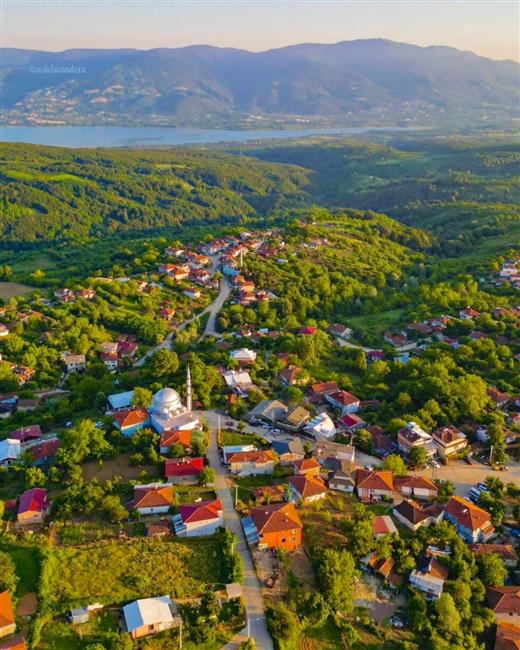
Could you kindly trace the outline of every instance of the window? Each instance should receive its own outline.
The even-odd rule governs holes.
[[[287,542],[286,541],[286,538],[282,538],[281,541],[283,543]]]

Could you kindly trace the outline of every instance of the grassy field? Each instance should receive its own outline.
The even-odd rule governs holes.
[[[222,446],[249,445],[254,445],[258,447],[261,446],[258,438],[256,435],[236,432],[227,430],[222,432]]]
[[[35,289],[32,287],[14,282],[0,282],[0,299],[7,301],[14,297],[27,294]]]
[[[113,612],[107,611],[91,617],[88,623],[81,624],[74,627],[67,623],[60,621],[54,621],[46,626],[44,629],[39,647],[43,650],[81,650],[85,649],[94,643],[103,643],[107,636],[113,634],[117,634],[117,620]]]
[[[19,580],[16,596],[20,598],[29,593],[33,593],[37,591],[37,587],[40,569],[40,554],[38,548],[34,546],[27,546],[7,544],[0,544],[0,550],[9,554],[14,562]]]
[[[110,604],[161,594],[168,594],[176,598],[184,598],[197,595],[204,590],[205,584],[219,582],[219,560],[215,541],[211,539],[188,541],[135,539],[129,543],[111,542],[78,548],[59,548],[54,551],[49,561],[53,563],[49,590],[51,607],[57,613],[62,613],[72,606],[82,606],[95,602]]]

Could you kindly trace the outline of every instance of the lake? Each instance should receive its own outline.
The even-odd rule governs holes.
[[[22,142],[32,144],[68,147],[121,147],[208,144],[286,138],[298,138],[316,135],[355,135],[370,131],[392,131],[409,130],[405,127],[305,129],[297,130],[256,130],[252,131],[155,127],[113,127],[59,126],[53,127],[5,126],[0,128],[0,141],[9,142]]]

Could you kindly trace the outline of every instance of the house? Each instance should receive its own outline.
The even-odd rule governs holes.
[[[113,354],[117,354],[118,350],[118,343],[113,341],[106,341],[100,344],[100,352],[104,354],[112,355]]]
[[[39,439],[43,435],[41,429],[40,425],[30,425],[26,427],[22,427],[12,432],[9,437],[11,439],[18,440],[22,443],[30,442]]]
[[[271,424],[283,417],[289,408],[279,400],[265,400],[260,403],[253,409],[248,414],[249,419],[261,419]]]
[[[357,397],[345,390],[338,390],[325,394],[325,399],[332,407],[340,410],[342,416],[346,414],[355,413],[359,410],[360,405],[360,401]]]
[[[128,409],[131,407],[134,395],[134,390],[124,392],[110,395],[107,399],[109,410],[114,411],[114,412],[123,410]]]
[[[437,453],[441,458],[446,459],[459,453],[468,446],[466,435],[457,428],[452,425],[447,425],[449,426],[440,427],[434,430],[432,434],[433,441],[437,449]]]
[[[283,504],[271,504],[252,509],[250,517],[245,518],[243,525],[247,540],[251,544],[257,543],[260,548],[282,548],[288,551],[295,551],[302,543],[302,533],[303,525],[293,502]]]
[[[409,579],[410,584],[425,594],[426,598],[430,600],[437,600],[442,593],[445,581],[447,580],[449,573],[448,567],[442,564],[434,557],[425,556],[419,560],[416,567],[411,573]]]
[[[275,454],[270,450],[255,450],[257,451],[239,452],[231,454],[228,458],[229,469],[232,474],[239,474],[242,476],[262,474],[274,474]]]
[[[204,471],[204,460],[202,457],[190,458],[184,457],[186,458],[168,459],[165,462],[165,472],[168,482],[176,484],[196,484],[199,476]]]
[[[360,560],[361,565],[371,570],[384,581],[390,590],[394,591],[398,590],[403,580],[402,576],[401,576],[394,571],[396,563],[392,558],[386,559],[378,557],[374,551]]]
[[[328,482],[329,488],[338,491],[349,493],[353,493],[355,485],[355,482],[351,462],[339,460],[332,458],[327,458],[327,467],[330,471]]]
[[[257,446],[250,444],[246,444],[242,445],[229,445],[222,447],[222,459],[224,464],[229,464],[229,457],[236,453],[243,452],[257,451]]]
[[[277,420],[278,425],[285,429],[296,432],[303,428],[310,418],[310,412],[301,406],[296,406],[286,411],[282,417]]]
[[[207,536],[215,534],[224,525],[223,508],[222,503],[218,500],[206,500],[191,504],[184,504],[179,507],[179,513],[173,517],[172,522],[176,535],[182,537],[192,537]]]
[[[54,292],[54,296],[58,301],[66,303],[74,302],[75,298],[74,292],[68,288],[63,288]]]
[[[9,465],[17,460],[21,453],[21,444],[20,440],[9,438],[0,441],[0,466]]]
[[[90,288],[84,288],[86,289],[81,289],[75,292],[75,296],[79,298],[82,298],[86,300],[90,300],[94,299],[96,295],[96,291],[94,289]]]
[[[45,516],[50,512],[50,503],[47,497],[47,490],[42,488],[34,488],[26,491],[21,495],[17,515],[18,524],[22,525],[26,525],[42,523]]]
[[[325,398],[327,394],[332,393],[338,390],[337,382],[333,381],[324,382],[313,384],[308,388],[307,393],[307,397],[310,403],[315,404],[322,404],[325,402]]]
[[[495,640],[494,650],[520,650],[520,626],[505,622],[500,621],[497,626]]]
[[[358,496],[362,501],[369,502],[373,500],[378,500],[383,497],[389,499],[393,499],[394,486],[393,475],[391,471],[375,471],[360,469],[356,471],[355,487]]]
[[[340,418],[340,424],[344,427],[346,431],[352,433],[360,429],[365,428],[367,423],[359,416],[353,413],[354,414],[347,414]]]
[[[373,528],[374,534],[376,538],[382,537],[386,535],[398,534],[398,531],[395,525],[390,516],[386,515],[376,515],[372,521]]]
[[[100,359],[102,363],[104,363],[107,368],[110,372],[117,370],[118,366],[119,358],[117,353],[100,353]]]
[[[14,633],[16,629],[16,626],[13,608],[11,599],[10,592],[6,590],[0,593],[0,638]]]
[[[118,343],[118,347],[117,351],[120,358],[124,358],[133,359],[136,354],[138,349],[138,345],[135,341],[129,340],[119,340]]]
[[[191,299],[196,299],[200,298],[201,294],[201,291],[197,288],[191,287],[192,288],[185,289],[183,292],[184,295]]]
[[[298,385],[304,382],[298,377],[302,374],[302,369],[296,366],[290,366],[279,373],[278,378],[283,385],[288,386]]]
[[[398,446],[400,451],[407,455],[409,455],[413,447],[423,447],[431,459],[436,453],[436,448],[431,435],[427,433],[418,425],[414,422],[409,422],[406,426],[399,430],[397,438]]]
[[[257,355],[255,351],[245,348],[240,349],[232,351],[230,355],[232,361],[237,362],[240,366],[244,366],[251,365],[255,362]]]
[[[480,317],[481,313],[471,308],[470,306],[459,311],[459,318],[462,320],[469,320],[471,321],[479,317]]]
[[[308,475],[306,476],[315,475],[319,475],[321,467],[319,463],[314,459],[310,458],[310,459],[303,458],[305,459],[298,460],[293,463],[293,470],[295,475]]]
[[[255,387],[249,374],[249,372],[241,370],[239,371],[233,370],[225,371],[222,376],[228,388],[236,394],[240,396],[247,396],[250,390],[255,389]]]
[[[301,328],[298,331],[298,335],[305,335],[310,336],[315,335],[317,331],[317,327],[306,326]]]
[[[406,345],[408,341],[406,335],[400,334],[396,334],[388,331],[384,333],[384,340],[391,345],[396,348],[402,347],[402,346]]]
[[[0,650],[27,650],[27,646],[24,638],[20,636],[16,636],[18,637],[13,637],[3,642],[0,641]],[[0,605],[0,611],[1,609],[1,603]],[[0,635],[1,638],[1,632]]]
[[[371,363],[385,359],[385,352],[382,350],[370,350],[367,354],[367,360],[370,364]]]
[[[150,419],[148,411],[145,409],[127,409],[113,413],[114,422],[114,426],[126,437],[132,436],[135,432],[144,428],[150,425]]]
[[[7,337],[9,334],[9,330],[4,324],[0,323],[0,337]]]
[[[499,408],[504,408],[508,403],[511,399],[511,396],[498,390],[498,389],[494,387],[490,387],[487,391],[488,396],[495,404]]]
[[[182,445],[187,452],[191,451],[192,431],[190,430],[166,430],[161,433],[160,448],[160,453],[165,454],[169,453],[171,447],[178,445]]]
[[[316,440],[325,438],[326,439],[332,438],[336,434],[337,430],[332,420],[326,412],[322,412],[308,422],[304,429],[305,432]]]
[[[157,523],[153,520],[150,522],[145,522],[146,534],[147,537],[166,537],[170,536],[171,532],[170,527],[167,522],[161,522]]]
[[[430,500],[436,498],[438,493],[438,488],[435,483],[424,477],[416,476],[406,476],[404,477],[395,477],[394,482],[394,488],[405,497],[409,498]]]
[[[17,413],[29,412],[34,410],[38,407],[40,403],[39,399],[19,399],[16,407]]]
[[[518,556],[513,546],[502,544],[492,544],[478,543],[471,546],[471,549],[476,556],[482,556],[490,554],[498,554],[506,566],[510,568],[515,568],[518,563]]]
[[[490,515],[486,511],[467,500],[458,496],[452,496],[449,500],[444,509],[443,518],[454,524],[460,537],[465,541],[471,544],[479,542],[485,542],[493,536],[495,532],[491,522]]]
[[[376,425],[366,426],[366,430],[370,433],[372,441],[372,448],[375,453],[384,458],[390,454],[395,452],[397,448],[396,444],[389,436],[385,434],[382,428]]]
[[[20,385],[23,385],[30,381],[35,374],[35,370],[26,366],[16,364],[12,363],[9,369],[15,374],[18,381]]]
[[[316,444],[314,454],[318,461],[322,465],[327,465],[327,459],[333,459],[345,462],[349,464],[351,470],[355,470],[355,446],[333,442],[329,440],[319,440]]]
[[[167,513],[173,504],[173,488],[171,484],[155,483],[140,485],[134,486],[134,497],[129,510],[136,510],[140,515],[161,514]]]
[[[295,438],[287,441],[273,441],[272,446],[273,451],[278,455],[280,465],[285,466],[290,465],[295,461],[302,460],[304,457],[304,450],[302,442],[299,438]]]
[[[32,457],[34,466],[40,466],[46,464],[55,457],[61,441],[57,437],[53,437],[38,441],[36,444],[31,444],[28,450]]]
[[[516,625],[520,625],[520,586],[491,587],[487,587],[486,592],[488,607],[494,612],[496,620],[500,623],[507,623]]]
[[[431,522],[430,518],[428,515],[416,501],[404,499],[403,501],[393,508],[392,514],[401,524],[414,531],[414,532],[423,526],[429,526]]]
[[[123,613],[126,630],[134,640],[149,636],[177,626],[181,625],[181,620],[177,613],[177,608],[169,596],[159,596],[159,597],[140,599],[128,604],[123,607]]]
[[[77,372],[84,371],[86,367],[86,358],[84,354],[62,354],[62,360],[66,366],[67,372]]]
[[[333,324],[329,330],[332,335],[341,338],[345,339],[349,339],[352,334],[352,329],[344,325],[338,324]]]
[[[327,492],[327,488],[324,481],[317,475],[313,474],[307,474],[305,475],[297,475],[289,477],[288,481],[289,483],[290,499],[297,502],[300,501],[307,503],[312,503],[320,500],[326,497]]]

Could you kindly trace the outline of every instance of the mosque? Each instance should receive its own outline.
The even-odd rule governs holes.
[[[190,367],[188,367],[187,372],[186,391],[187,389],[186,406],[183,405],[179,393],[173,389],[168,387],[163,388],[156,393],[153,398],[152,403],[148,411],[151,423],[153,427],[159,434],[167,430],[190,430],[199,428],[200,422],[198,415],[192,412],[192,392]]]

